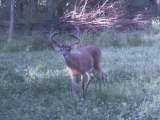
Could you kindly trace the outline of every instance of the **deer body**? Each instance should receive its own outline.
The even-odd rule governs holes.
[[[85,91],[87,88],[87,84],[89,83],[90,79],[89,73],[93,70],[94,66],[94,61],[92,55],[87,51],[85,50],[87,49],[81,48],[76,48],[74,49],[73,49],[69,51],[65,50],[67,49],[62,50],[62,52],[65,62],[67,66],[67,70],[68,69],[71,80],[71,93],[72,95],[75,90],[77,85],[76,80],[77,76],[81,75],[81,79],[82,95],[84,96]],[[87,76],[87,81],[84,81],[84,77]],[[87,82],[86,86],[85,87],[85,82]]]
[[[94,45],[85,45],[87,46],[83,46],[79,49],[84,49],[84,51],[86,51],[92,56],[93,60],[93,65],[95,70],[100,71],[101,71],[100,63],[101,61],[101,50],[97,47]]]
[[[84,45],[76,47],[75,46],[80,42],[77,42],[71,45],[67,45],[61,44],[56,41],[52,39],[57,33],[52,33],[50,37],[50,41],[52,42],[52,48],[54,49],[55,46],[58,47],[60,52],[63,56],[71,79],[70,80],[70,84],[71,88],[70,89],[72,96],[76,90],[78,86],[76,82],[76,78],[77,76],[81,76],[81,81],[82,93],[83,97],[86,90],[87,91],[88,86],[90,82],[90,74],[94,69],[99,74],[103,73],[101,71],[100,63],[101,59],[101,52],[99,48],[94,45]],[[77,38],[77,36],[73,36],[76,38]],[[101,84],[101,80],[99,83]],[[85,79],[86,78],[88,79]]]
[[[76,73],[81,73],[83,74],[88,71],[92,69],[90,68],[93,68],[93,59],[91,55],[87,52],[80,49],[81,50],[72,51],[68,53],[66,53],[63,55],[66,63],[69,68],[72,69],[74,70],[72,71],[79,71]]]
[[[99,87],[101,90],[101,86],[102,82],[103,82],[105,86],[105,80],[107,77],[107,75],[106,74],[102,72],[100,62],[101,64],[101,54],[102,54],[100,49],[94,45],[84,45],[78,48],[81,50],[83,49],[83,51],[87,51],[89,53],[93,60],[93,66],[92,73],[97,74],[96,77],[98,77],[99,81],[98,79]],[[89,84],[90,83],[88,83],[87,88]],[[97,82],[96,80],[95,82]]]

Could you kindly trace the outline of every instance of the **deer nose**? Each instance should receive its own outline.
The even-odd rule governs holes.
[[[65,58],[67,55],[68,54],[62,53]]]

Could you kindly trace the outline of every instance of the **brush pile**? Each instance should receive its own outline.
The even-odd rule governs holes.
[[[149,20],[149,16],[148,11],[144,9],[142,10],[134,10],[137,8],[129,8],[129,12],[128,10],[128,6],[122,2],[121,1],[109,2],[106,0],[102,3],[97,3],[94,7],[89,4],[90,3],[89,0],[84,0],[83,4],[79,6],[77,3],[74,5],[74,9],[69,11],[70,12],[65,13],[65,15],[60,18],[60,21],[64,23],[68,23],[69,24],[87,28],[94,28],[92,29],[99,28],[109,28],[126,29],[135,28],[143,28],[146,24],[150,23]]]

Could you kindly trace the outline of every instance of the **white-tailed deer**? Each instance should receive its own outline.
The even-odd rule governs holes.
[[[101,52],[99,48],[98,48],[94,45],[83,45],[76,47],[75,47],[80,41],[79,37],[73,34],[71,35],[77,39],[79,40],[69,45],[67,45],[60,43],[57,41],[53,39],[58,33],[57,32],[53,32],[50,36],[50,41],[52,45],[52,47],[54,50],[56,46],[59,50],[59,51],[63,56],[65,60],[66,65],[69,72],[70,78],[71,78],[70,83],[71,88],[70,89],[72,95],[74,95],[75,92],[78,86],[78,85],[76,82],[76,77],[80,75],[81,77],[81,82],[82,92],[83,98],[86,91],[87,93],[87,89],[89,85],[91,78],[91,72],[93,72],[95,70],[100,76],[100,73],[102,77],[104,76],[100,66]],[[99,82],[99,83],[101,87],[101,78]],[[87,79],[84,78],[88,77],[87,78]]]

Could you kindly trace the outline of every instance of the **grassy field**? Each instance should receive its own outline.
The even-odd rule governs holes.
[[[100,91],[95,90],[94,83],[91,83],[86,99],[84,101],[81,97],[73,98],[69,96],[68,87],[68,82],[69,78],[63,58],[57,53],[47,48],[47,36],[41,33],[36,32],[31,35],[19,34],[14,36],[14,40],[9,43],[6,42],[7,34],[0,33],[0,109],[0,120],[160,120],[160,62],[160,20],[154,20],[152,24],[152,28],[148,28],[143,31],[136,31],[120,32],[112,30],[107,30],[90,34],[86,32],[81,35],[82,43],[93,43],[100,47],[102,51],[102,70],[108,74],[108,80],[106,86]],[[61,35],[61,40],[68,37]]]
[[[36,51],[12,52],[1,52],[0,55],[0,120],[159,120],[160,118],[160,54],[160,47],[156,46],[139,46],[137,47],[103,47],[102,50],[103,54],[102,63],[103,70],[108,74],[108,82],[101,92],[94,89],[94,83],[91,84],[88,94],[85,100],[81,99],[80,97],[76,99],[69,96],[68,89],[68,81],[69,79],[62,56],[50,50]]]

